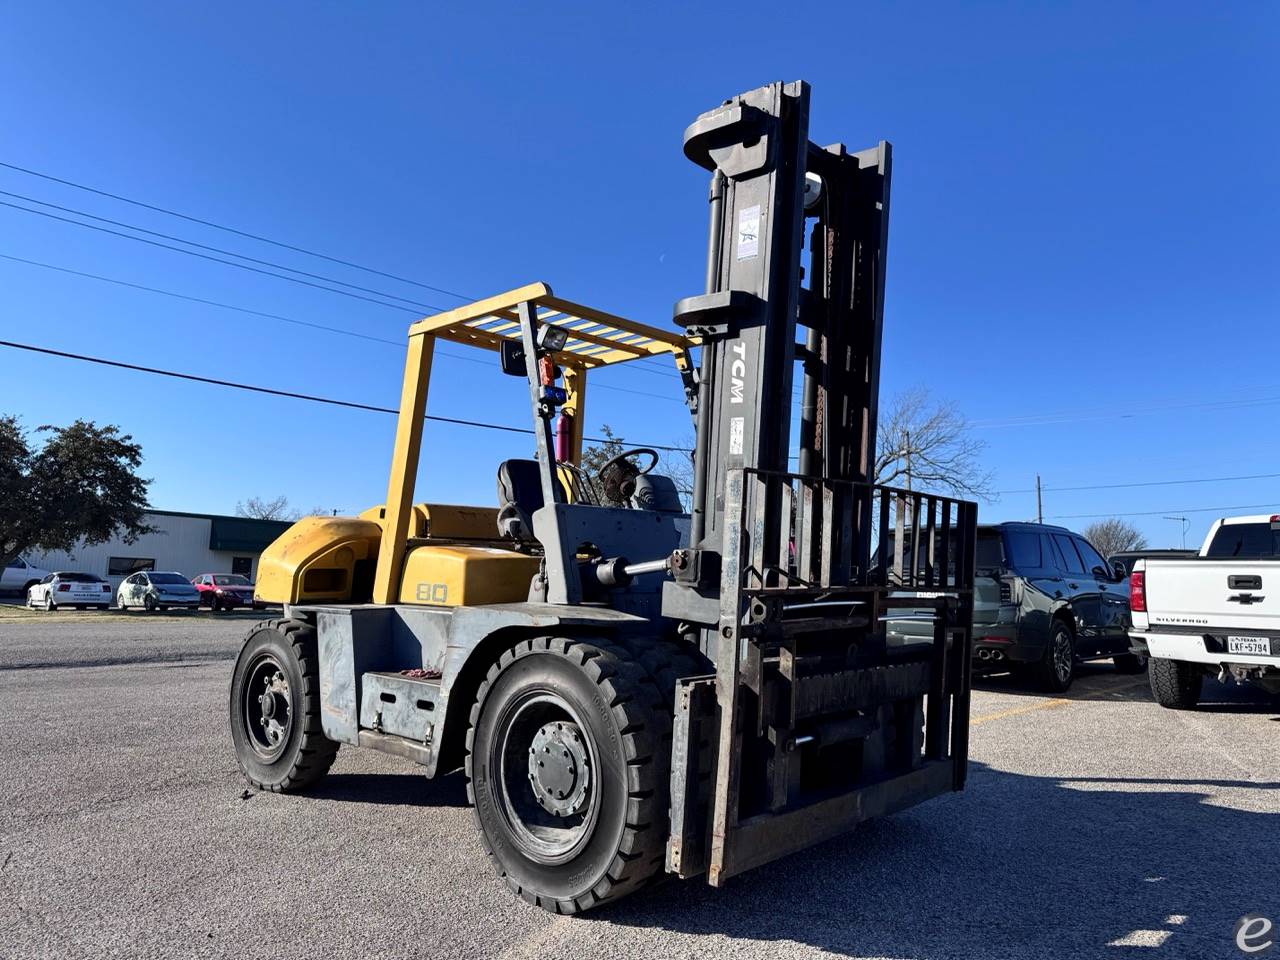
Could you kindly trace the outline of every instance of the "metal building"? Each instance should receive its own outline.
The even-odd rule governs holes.
[[[289,526],[289,522],[194,513],[154,510],[146,513],[145,522],[157,529],[129,544],[116,539],[90,546],[81,544],[69,552],[32,552],[26,555],[28,563],[50,570],[74,570],[105,576],[115,586],[132,573],[147,569],[181,572],[190,578],[205,573],[239,573],[255,580],[260,553]]]

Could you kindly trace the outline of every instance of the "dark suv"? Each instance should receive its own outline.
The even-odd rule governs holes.
[[[995,590],[978,590],[974,603],[974,668],[981,670],[1009,669],[1028,675],[1050,691],[1066,691],[1074,677],[1076,661],[1110,657],[1121,672],[1139,672],[1145,668],[1145,660],[1129,652],[1130,615],[1127,582],[1120,568],[1112,568],[1086,539],[1064,528],[1042,524],[1015,522],[978,527],[976,569],[979,576],[994,581]]]

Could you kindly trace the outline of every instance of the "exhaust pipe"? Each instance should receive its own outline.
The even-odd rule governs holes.
[[[991,650],[984,648],[980,648],[976,651],[976,655],[979,660],[988,660],[991,656]]]
[[[990,650],[990,659],[993,661],[1002,661],[1004,658],[1004,652],[1000,650]]]

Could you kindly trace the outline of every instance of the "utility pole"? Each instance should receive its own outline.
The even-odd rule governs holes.
[[[912,453],[910,433],[909,430],[904,430],[905,452],[905,488],[909,491],[911,490],[912,464],[911,457]]]
[[[1036,474],[1036,481],[1037,513],[1037,521],[1039,524],[1043,524],[1042,502],[1041,489],[1041,479],[1039,474]]]
[[[1182,516],[1166,516],[1162,519],[1177,521],[1181,522],[1181,548],[1185,550],[1185,539],[1186,533],[1189,528],[1190,522],[1189,518]]]

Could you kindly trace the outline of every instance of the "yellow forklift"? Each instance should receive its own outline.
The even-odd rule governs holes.
[[[876,486],[873,477],[891,155],[887,142],[857,153],[808,141],[809,87],[799,81],[751,90],[700,116],[685,132],[684,153],[711,173],[706,292],[676,303],[674,329],[661,329],[561,298],[538,282],[412,324],[386,502],[355,517],[310,517],[296,523],[261,556],[256,599],[285,605],[285,618],[257,625],[246,639],[232,675],[229,720],[239,766],[259,790],[302,791],[325,776],[341,743],[380,750],[420,763],[429,777],[463,768],[483,845],[512,890],[550,911],[569,914],[614,900],[666,872],[720,884],[735,874],[841,833],[863,821],[963,787],[966,774],[975,505],[948,497]],[[438,339],[496,353],[496,369],[527,381],[536,456],[497,464],[497,506],[413,503],[433,350]],[[692,500],[687,504],[652,449],[627,450],[592,472],[581,465],[588,371],[641,359],[672,361],[695,426]],[[885,624],[906,615],[933,625],[904,641]],[[793,425],[789,400],[798,379],[802,407]]]

